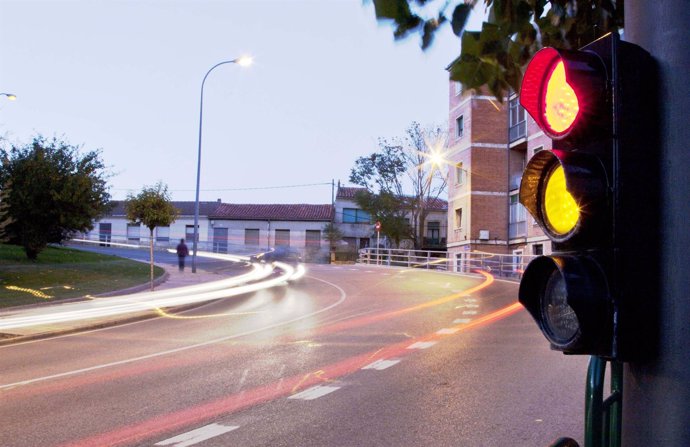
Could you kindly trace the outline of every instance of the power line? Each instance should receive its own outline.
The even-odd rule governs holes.
[[[332,185],[331,181],[326,183],[297,184],[295,185],[269,186],[259,187],[235,188],[202,189],[200,191],[210,192],[229,191],[238,191],[261,190],[277,189],[319,186],[327,185],[331,186]],[[195,191],[195,189],[171,189],[170,192],[190,192]],[[130,191],[138,188],[112,188],[112,190],[117,191]]]

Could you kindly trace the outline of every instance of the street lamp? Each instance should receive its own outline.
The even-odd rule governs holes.
[[[197,167],[196,186],[195,204],[194,227],[193,252],[192,259],[192,273],[196,273],[196,261],[198,237],[199,203],[200,179],[201,154],[202,140],[203,99],[203,95],[205,82],[210,73],[217,67],[226,64],[234,63],[244,67],[251,65],[254,60],[248,56],[242,56],[239,58],[221,62],[215,65],[208,70],[203,79],[201,84],[200,105],[199,128],[198,151]]]
[[[16,95],[9,93],[0,93],[0,96],[5,96],[9,99],[8,100],[12,101],[16,100]]]

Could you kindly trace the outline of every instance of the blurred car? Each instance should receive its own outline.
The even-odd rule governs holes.
[[[299,250],[286,246],[278,246],[273,249],[255,256],[254,259],[259,261],[270,262],[276,261],[290,263],[302,263],[302,255]]]

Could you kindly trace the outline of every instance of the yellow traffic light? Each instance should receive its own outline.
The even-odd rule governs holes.
[[[567,189],[565,174],[562,166],[559,163],[550,173],[546,181],[546,186],[543,199],[544,209],[544,214],[546,223],[557,235],[562,236],[568,233],[574,229],[579,219],[580,215],[579,207],[572,195]]]

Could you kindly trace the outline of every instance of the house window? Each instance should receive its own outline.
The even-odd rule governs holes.
[[[543,244],[534,244],[533,247],[533,254],[536,255],[543,255]]]
[[[134,242],[138,243],[140,240],[140,224],[127,224],[127,238],[128,242]]]
[[[464,116],[462,115],[456,118],[456,136],[457,138],[461,138],[463,136],[464,132]]]
[[[157,227],[156,230],[156,242],[166,243],[169,242],[170,238],[170,227],[168,226],[164,226],[162,227]]]
[[[457,96],[461,95],[463,90],[462,87],[462,83],[460,82],[454,81],[453,84],[454,88],[454,92],[456,96]]]
[[[433,245],[438,245],[440,242],[440,221],[429,221],[427,224],[427,232],[428,244]]]
[[[343,208],[343,223],[371,223],[371,217],[369,213],[365,211],[360,209],[350,208]]]
[[[456,183],[457,185],[461,185],[465,183],[465,177],[466,173],[464,169],[463,168],[463,162],[458,162],[455,167],[456,179]]]
[[[185,238],[186,242],[190,242],[193,243],[194,239],[194,225],[186,225],[185,228]],[[199,239],[199,235],[197,232],[197,242]]]
[[[245,245],[256,246],[260,245],[259,244],[260,230],[258,229],[247,228],[246,230],[245,228]]]
[[[276,229],[275,232],[275,245],[278,246],[290,246],[290,230],[288,229]]]
[[[305,246],[310,247],[319,248],[321,245],[321,230],[306,230],[305,235]]]
[[[535,148],[534,147],[533,154],[535,154],[540,151],[544,149],[544,148],[543,144],[542,146],[539,146]]]
[[[462,228],[462,208],[459,208],[455,210],[455,220],[454,225],[455,223],[455,228],[458,229]]]

